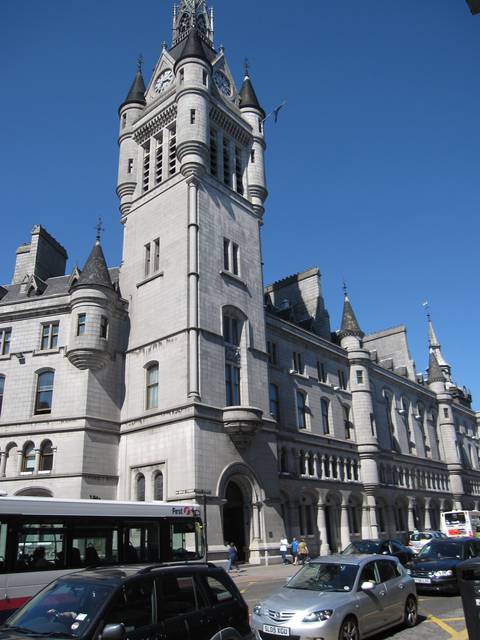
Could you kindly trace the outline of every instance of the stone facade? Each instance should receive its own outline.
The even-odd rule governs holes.
[[[248,74],[237,91],[223,51],[213,47],[213,16],[200,0],[183,0],[175,14],[172,48],[164,49],[146,88],[140,68],[120,110],[118,192],[124,237],[121,267],[107,269],[98,237],[83,270],[64,275],[67,252],[40,226],[33,228],[31,242],[18,248],[12,283],[0,288],[0,492],[8,494],[84,498],[196,501],[207,504],[209,545],[212,558],[224,554],[224,541],[234,540],[245,558],[257,563],[277,554],[282,534],[305,536],[312,553],[334,551],[357,537],[400,536],[416,527],[438,527],[440,509],[478,506],[480,495],[478,423],[468,392],[455,384],[429,319],[429,377],[418,374],[409,354],[404,326],[364,335],[346,296],[341,330],[332,333],[317,268],[262,287],[260,232],[267,194],[264,165],[264,116]]]

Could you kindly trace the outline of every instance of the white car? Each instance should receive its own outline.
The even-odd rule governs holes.
[[[417,556],[425,545],[432,540],[439,539],[445,539],[448,537],[440,531],[418,531],[410,534],[410,539],[408,545]]]

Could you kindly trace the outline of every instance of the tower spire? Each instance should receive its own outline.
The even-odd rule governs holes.
[[[179,7],[175,4],[173,8],[173,23],[172,46],[176,46],[180,42],[187,36],[192,29],[196,29],[208,42],[212,47],[214,34],[213,27],[213,10],[208,10],[205,0],[180,0]]]
[[[340,340],[341,339],[347,336],[354,336],[363,339],[364,333],[361,329],[357,320],[348,296],[347,293],[346,282],[343,283],[344,293],[344,302],[341,326],[339,333]]]
[[[441,350],[441,346],[436,334],[431,317],[429,301],[425,301],[422,305],[426,311],[427,318],[428,330],[429,353],[434,354],[436,362],[439,365],[447,379],[450,380],[450,366],[444,357]]]

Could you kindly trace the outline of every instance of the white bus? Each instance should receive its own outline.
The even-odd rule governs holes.
[[[441,531],[449,537],[471,536],[480,537],[480,511],[456,510],[458,511],[453,511],[441,512],[440,516],[441,524],[440,522]]]
[[[67,500],[48,498],[14,497],[0,497],[0,621],[38,592],[41,588],[60,575],[89,566],[104,566],[112,564],[161,563],[185,561],[205,561],[203,529],[198,506],[182,504],[88,500]]]

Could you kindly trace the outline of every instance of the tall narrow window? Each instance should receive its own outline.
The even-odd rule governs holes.
[[[179,73],[179,78],[180,84],[183,84],[184,82],[184,69],[181,69]]]
[[[392,401],[388,393],[384,393],[386,418],[388,428],[391,442],[391,447],[393,451],[398,450],[397,441],[396,441],[394,424],[392,418]]]
[[[85,334],[86,326],[86,313],[82,313],[77,315],[77,336],[80,336]]]
[[[27,442],[24,446],[22,454],[22,472],[33,473],[35,468],[35,453],[34,444],[31,442]]]
[[[218,176],[218,166],[217,155],[218,151],[217,142],[217,134],[216,130],[212,128],[210,131],[210,174],[216,177]]]
[[[139,501],[145,501],[145,478],[143,474],[139,473],[136,478],[136,500]]]
[[[235,275],[239,275],[239,248],[237,244],[226,238],[224,238],[223,249],[223,256],[224,270],[231,272]]]
[[[250,159],[251,163],[255,163],[255,151],[253,148],[250,153]]]
[[[40,450],[39,471],[51,471],[53,467],[53,449],[52,444],[50,440],[47,440],[42,443]]]
[[[241,154],[241,150],[236,146],[235,153],[235,165],[236,185],[236,189],[239,194],[243,195],[244,191],[243,182],[243,170]]]
[[[226,401],[226,406],[235,406],[240,405],[240,368],[234,364],[226,363],[225,368]]]
[[[223,140],[223,181],[227,186],[231,186],[231,177],[230,158],[230,154],[229,143],[228,139],[224,137]]]
[[[268,358],[269,364],[276,365],[277,365],[277,345],[275,342],[271,341],[267,341],[267,346]]]
[[[133,158],[129,158],[127,161],[127,173],[130,174],[133,172],[133,166],[134,166],[133,162]]]
[[[280,417],[279,392],[278,386],[276,384],[270,383],[269,386],[270,411],[271,416],[278,422]]]
[[[329,406],[329,402],[325,399],[321,399],[321,407],[322,425],[324,434],[329,434],[330,432]]]
[[[304,373],[304,366],[302,354],[298,352],[293,352],[292,355],[292,365],[293,371],[297,373],[302,374]]]
[[[239,273],[239,248],[237,244],[232,242],[232,270],[233,274],[238,275]]]
[[[125,127],[127,123],[127,114],[125,113],[123,114],[122,115],[122,129],[125,128]]]
[[[229,271],[230,269],[230,257],[229,253],[230,249],[230,241],[224,237],[223,250],[224,266],[224,270]]]
[[[191,109],[190,112],[190,122],[191,124],[195,124],[196,118],[196,111],[195,109]]]
[[[2,412],[3,399],[5,384],[5,376],[1,375],[0,376],[0,416]]]
[[[145,245],[145,252],[144,269],[145,277],[146,277],[150,274],[151,264],[151,250],[150,243],[149,243]]]
[[[0,355],[5,355],[9,354],[10,350],[11,332],[12,332],[11,328],[6,328],[4,329],[0,329]]]
[[[223,317],[223,335],[225,343],[239,347],[240,343],[240,324],[238,319],[225,314]]]
[[[163,171],[163,136],[161,133],[157,138],[156,144],[155,159],[155,180],[156,184],[162,183]]]
[[[160,470],[155,476],[154,481],[154,486],[153,488],[154,500],[164,501],[164,481],[163,474]]]
[[[108,328],[109,324],[108,319],[107,317],[102,315],[100,321],[100,337],[104,339],[108,339]]]
[[[154,251],[153,260],[153,269],[155,273],[159,270],[160,260],[160,239],[158,238],[154,240],[153,245],[153,253]]]
[[[343,370],[338,370],[339,386],[342,388],[340,389],[346,390],[347,388],[347,383],[345,373]]]
[[[327,377],[326,372],[325,365],[323,362],[317,361],[317,372],[318,380],[323,383],[327,382]]]
[[[363,371],[359,369],[357,370],[356,371],[356,380],[357,384],[363,384],[364,380],[363,375]]]
[[[51,323],[47,323],[42,325],[42,331],[40,349],[43,350],[53,349],[57,347],[58,342],[59,322],[55,322]]]
[[[344,405],[343,406],[344,421],[345,433],[345,439],[351,439],[352,435],[351,433],[352,427],[352,425],[350,421],[350,408]]]
[[[176,154],[176,129],[172,128],[170,131],[169,142],[169,176],[175,175],[176,171],[176,165],[177,161]]]
[[[143,147],[144,151],[143,166],[143,175],[142,184],[143,192],[147,192],[149,188],[150,172],[150,140],[148,140]]]
[[[299,429],[307,429],[306,407],[306,403],[305,396],[301,391],[296,391],[296,399],[297,421],[297,425]]]
[[[45,371],[37,375],[37,384],[34,414],[44,414],[51,413],[53,395],[54,375],[54,371]]]
[[[158,364],[154,363],[147,367],[146,374],[146,409],[158,408],[158,395],[159,373]]]

